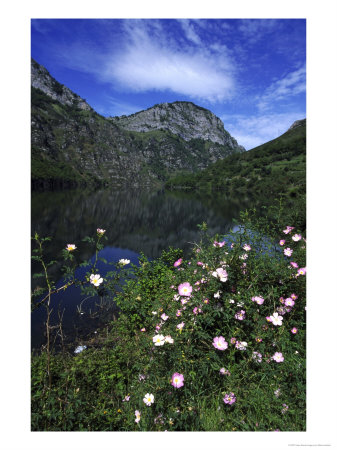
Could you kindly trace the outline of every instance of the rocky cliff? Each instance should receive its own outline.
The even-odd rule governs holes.
[[[31,62],[31,86],[42,91],[54,100],[56,100],[62,104],[76,107],[82,110],[93,110],[88,103],[76,94],[71,91],[70,89],[56,81],[49,73],[45,68],[32,59]]]
[[[72,184],[96,182],[117,185],[149,185],[161,183],[174,173],[190,172],[207,167],[210,163],[244,150],[224,129],[221,121],[209,111],[188,102],[180,102],[158,105],[145,111],[129,116],[106,118],[99,115],[80,97],[54,79],[47,70],[32,60],[32,110],[31,114],[32,174],[33,186],[56,184]]]
[[[300,120],[296,120],[290,127],[288,131],[298,127],[302,126],[306,124],[306,119],[302,119]]]
[[[164,103],[156,105],[146,110],[128,116],[114,117],[110,117],[110,120],[124,129],[132,131],[145,132],[156,130],[167,130],[187,141],[194,139],[200,139],[213,142],[234,149],[240,148],[237,142],[224,128],[223,122],[210,111],[206,109],[189,102],[178,101],[171,103]]]

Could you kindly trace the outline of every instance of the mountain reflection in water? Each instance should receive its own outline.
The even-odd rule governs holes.
[[[241,209],[246,206],[242,200],[227,199],[222,196],[207,198],[198,197],[181,193],[168,193],[163,191],[117,190],[108,189],[93,191],[79,189],[75,190],[33,192],[31,202],[31,231],[33,236],[36,232],[42,237],[50,236],[53,241],[45,243],[45,260],[60,259],[60,253],[69,243],[77,245],[76,260],[80,262],[93,256],[93,249],[81,240],[86,236],[95,237],[97,228],[105,228],[107,239],[104,256],[116,261],[121,258],[131,259],[133,263],[137,263],[137,256],[142,252],[151,259],[158,257],[167,247],[181,248],[186,255],[192,247],[191,243],[199,241],[198,223],[207,222],[210,234],[224,234],[229,231],[233,218],[237,218]],[[70,328],[75,326],[77,339],[82,333],[77,331],[82,327],[85,334],[85,320],[77,314],[76,305],[83,300],[79,290],[68,290],[54,296],[54,308],[61,303],[65,309],[64,324],[66,334],[71,335]],[[32,347],[39,347],[43,342],[43,323],[44,307],[32,313]],[[50,267],[50,277],[60,285],[62,275],[61,264]],[[41,272],[41,268],[36,262],[32,266],[32,273]],[[38,285],[38,279],[32,279],[32,290]],[[82,325],[77,324],[80,319]]]

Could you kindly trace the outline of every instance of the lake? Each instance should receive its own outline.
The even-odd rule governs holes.
[[[206,222],[211,235],[228,233],[233,224],[233,218],[238,218],[240,210],[250,206],[248,199],[229,199],[222,195],[207,198],[181,192],[175,192],[135,190],[117,190],[109,189],[95,190],[77,189],[75,190],[32,192],[31,203],[31,231],[32,237],[36,232],[42,237],[51,237],[52,241],[45,244],[45,261],[61,260],[61,251],[69,244],[77,245],[76,258],[78,262],[94,257],[92,247],[82,241],[85,236],[95,237],[97,228],[105,228],[108,241],[99,256],[115,262],[122,258],[129,259],[133,264],[138,264],[138,257],[141,252],[151,259],[158,257],[167,247],[181,248],[187,255],[193,242],[199,242],[199,231],[197,225]],[[97,298],[91,298],[84,301],[79,313],[78,306],[84,299],[79,289],[71,287],[52,297],[53,319],[56,324],[58,318],[57,311],[63,312],[63,329],[68,343],[78,343],[92,335],[106,322],[107,316],[98,315]],[[45,343],[44,331],[45,309],[41,307],[32,313],[31,326],[31,348],[38,348]],[[50,274],[57,287],[62,286],[62,262],[51,267]],[[41,266],[34,262],[32,266],[32,273],[41,272]],[[40,279],[32,278],[32,289],[38,286]],[[83,268],[75,273],[81,277],[87,270]],[[102,276],[107,269],[101,264],[99,269]]]

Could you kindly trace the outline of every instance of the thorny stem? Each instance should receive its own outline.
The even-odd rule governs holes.
[[[39,306],[47,300],[52,294],[60,292],[61,290],[65,290],[68,287],[75,283],[75,281],[70,281],[72,282],[69,282],[57,289],[53,290],[49,292],[48,293],[40,302],[35,305],[37,307]]]
[[[49,384],[49,388],[51,388],[51,380],[52,382],[50,367],[50,316],[51,314],[50,305],[52,289],[49,279],[46,265],[45,264],[42,257],[42,243],[41,241],[37,239],[38,245],[39,243],[40,257],[40,261],[43,267],[44,272],[46,281],[48,288],[48,295],[46,296],[47,302],[46,306],[47,316],[46,324],[47,344],[47,369]]]

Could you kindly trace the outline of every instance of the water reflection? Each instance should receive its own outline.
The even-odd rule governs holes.
[[[241,200],[227,199],[222,196],[207,198],[197,197],[183,193],[172,194],[161,191],[152,191],[130,190],[126,191],[106,190],[93,191],[79,190],[69,190],[52,192],[33,192],[31,204],[32,221],[31,230],[33,235],[36,231],[41,237],[50,236],[53,240],[46,245],[45,256],[46,260],[57,259],[65,246],[70,242],[77,245],[77,260],[82,261],[93,257],[92,250],[86,243],[81,242],[86,235],[95,236],[97,227],[105,229],[108,240],[103,257],[117,262],[120,258],[127,258],[136,263],[138,254],[142,252],[150,258],[157,258],[162,251],[170,246],[183,249],[186,254],[191,247],[191,243],[200,240],[197,225],[203,222],[207,223],[211,234],[228,232],[232,224],[232,219],[238,217],[239,212],[246,204]],[[69,289],[63,295],[58,293],[54,307],[56,312],[58,305],[65,305],[64,324],[68,332],[74,323],[77,328],[76,337],[82,334],[78,332],[81,322],[85,330],[83,319],[76,314],[76,306],[82,299],[79,292]],[[42,310],[32,314],[32,346],[41,346],[43,314]],[[61,264],[52,267],[51,275],[55,282],[62,277]],[[32,290],[38,285],[38,280],[32,279]],[[32,272],[41,270],[35,263],[32,268]]]
[[[137,191],[124,191],[102,190],[94,192],[74,190],[68,191],[33,193],[32,198],[32,234],[36,231],[42,236],[51,236],[53,240],[50,247],[50,254],[59,253],[69,243],[74,243],[78,246],[78,250],[83,258],[89,257],[87,246],[77,244],[87,235],[94,236],[98,227],[106,229],[109,240],[107,245],[130,249],[138,253],[142,250],[149,258],[155,258],[168,246],[179,247],[186,251],[192,242],[198,239],[197,223],[207,222],[211,233],[225,233],[232,224],[232,218],[237,217],[242,204],[242,200],[230,200],[219,197],[215,199],[198,198],[184,194],[177,195],[160,191],[155,192]]]

